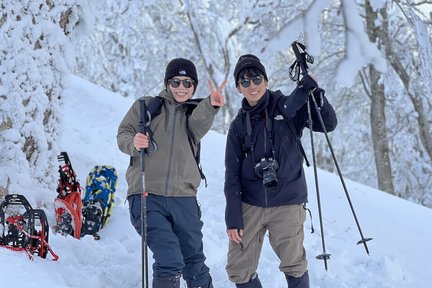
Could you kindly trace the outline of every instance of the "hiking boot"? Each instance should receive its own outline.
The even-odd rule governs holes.
[[[155,288],[180,288],[180,275],[176,275],[176,276],[167,277],[163,278],[159,278],[157,277],[153,278],[153,282],[152,287]]]
[[[200,286],[192,286],[189,284],[187,284],[187,288],[213,288],[212,281],[212,279],[210,275],[208,283],[204,285]]]
[[[309,279],[308,271],[307,271],[300,277],[296,278],[285,274],[288,284],[288,288],[310,288]]]
[[[262,286],[257,273],[254,273],[254,274],[251,279],[247,282],[242,284],[235,284],[237,288],[262,288]]]

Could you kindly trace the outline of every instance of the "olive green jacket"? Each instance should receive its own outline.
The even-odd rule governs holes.
[[[196,154],[197,144],[210,129],[219,108],[214,108],[210,103],[210,96],[199,103],[190,116],[186,116],[186,105],[177,102],[167,90],[162,90],[159,95],[164,99],[159,115],[153,118],[149,126],[153,132],[153,137],[159,149],[145,156],[145,188],[148,193],[166,196],[196,196],[201,179],[200,174],[188,138],[187,125],[195,141],[194,148]],[[134,148],[133,141],[135,134],[139,131],[138,126],[140,118],[140,107],[139,100],[136,100],[121,122],[117,134],[117,141],[119,149],[126,154],[132,156],[131,162],[126,173],[126,178],[128,185],[128,196],[142,192],[141,153]],[[150,101],[151,97],[144,97],[146,104]]]

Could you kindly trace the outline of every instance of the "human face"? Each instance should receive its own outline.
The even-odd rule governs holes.
[[[240,93],[245,97],[248,102],[250,106],[255,106],[261,98],[262,98],[266,91],[268,86],[268,82],[264,77],[263,75],[257,75],[259,76],[248,77],[244,77],[244,78],[239,80],[239,83],[237,88],[239,92]],[[260,82],[260,80],[262,80],[260,84],[254,84]],[[248,86],[249,87],[244,87],[244,86]]]
[[[171,93],[177,102],[184,102],[188,100],[192,97],[194,90],[195,84],[191,78],[189,77],[181,76],[177,76],[167,81],[168,82],[168,86],[171,92]],[[190,85],[187,89],[184,85],[184,80],[187,80],[192,81],[192,85]],[[174,87],[172,86],[177,86],[178,83],[179,85],[178,87]],[[185,85],[188,86],[188,84]]]

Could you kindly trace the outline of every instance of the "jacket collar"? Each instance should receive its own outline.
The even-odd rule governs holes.
[[[242,107],[244,111],[253,114],[257,114],[263,112],[267,107],[269,103],[270,95],[269,90],[266,90],[265,94],[263,96],[258,102],[256,105],[252,106],[250,106],[246,98],[243,98],[242,103]]]

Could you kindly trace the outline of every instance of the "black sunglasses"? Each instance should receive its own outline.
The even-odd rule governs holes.
[[[194,85],[194,80],[188,79],[180,80],[176,78],[173,78],[168,80],[168,84],[172,86],[174,88],[178,88],[180,85],[181,82],[185,88],[189,88]]]
[[[255,76],[249,79],[250,78],[245,78],[241,79],[238,81],[242,86],[246,88],[250,86],[251,82],[252,81],[255,85],[259,85],[261,84],[263,80],[263,76],[259,75],[261,76]]]

